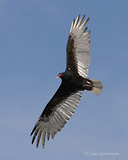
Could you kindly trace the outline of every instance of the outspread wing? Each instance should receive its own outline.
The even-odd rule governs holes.
[[[79,74],[81,76],[85,78],[87,76],[88,72],[88,68],[90,61],[90,31],[86,32],[87,28],[84,28],[89,19],[90,18],[86,19],[83,23],[84,15],[79,21],[80,16],[78,16],[75,21],[74,19],[71,26],[68,42],[67,45],[67,65],[66,69],[75,74]]]
[[[31,133],[31,135],[33,134],[32,144],[37,136],[37,141],[36,146],[38,147],[41,136],[42,138],[42,148],[43,146],[44,148],[46,135],[47,135],[47,140],[49,140],[50,136],[53,138],[54,138],[55,134],[63,128],[66,123],[73,114],[80,100],[82,93],[83,92],[79,90],[72,84],[68,83],[64,81],[63,80],[59,88],[53,97],[47,105],[39,118],[39,119],[36,124]]]

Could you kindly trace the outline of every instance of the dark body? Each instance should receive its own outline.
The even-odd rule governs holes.
[[[44,110],[41,115],[43,118],[43,116],[47,117],[56,109],[57,105],[58,104],[63,100],[64,100],[68,97],[73,93],[82,90],[80,91],[87,90],[91,91],[93,87],[93,82],[90,80],[77,75],[74,75],[68,71],[66,72],[64,72],[62,78],[61,76],[62,81],[61,85],[58,90],[57,90],[55,94],[46,106]],[[54,106],[54,103],[56,103],[56,106]]]

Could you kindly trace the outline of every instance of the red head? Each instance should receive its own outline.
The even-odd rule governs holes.
[[[64,73],[59,73],[57,76],[57,78],[62,78],[63,74]]]

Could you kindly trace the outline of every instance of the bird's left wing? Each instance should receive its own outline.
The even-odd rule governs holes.
[[[83,16],[79,21],[80,16],[77,17],[77,18],[73,20],[71,27],[67,44],[67,65],[66,70],[67,70],[75,74],[77,74],[85,78],[86,77],[87,77],[88,72],[88,68],[90,61],[90,41],[89,36],[90,38],[90,33],[88,30],[86,33],[87,28],[84,28],[89,19],[88,17],[83,23],[83,21],[85,16]]]
[[[41,136],[42,138],[42,148],[43,146],[44,148],[46,135],[47,135],[47,140],[49,140],[50,136],[53,138],[54,138],[55,134],[63,128],[66,123],[73,114],[80,100],[82,93],[83,92],[79,90],[74,86],[71,85],[73,84],[67,83],[62,81],[62,82],[59,88],[53,97],[47,105],[39,118],[39,119],[36,124],[31,133],[32,136],[33,134],[32,145],[34,141],[37,136],[37,141],[36,146],[38,147]]]

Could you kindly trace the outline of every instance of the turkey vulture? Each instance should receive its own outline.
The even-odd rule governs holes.
[[[33,129],[31,133],[32,136],[33,134],[32,143],[32,145],[37,136],[37,140],[36,145],[38,147],[41,136],[42,138],[42,146],[44,149],[45,141],[46,136],[48,141],[50,137],[50,135],[53,139],[57,132],[61,130],[73,114],[77,107],[81,97],[84,90],[87,90],[97,95],[101,93],[103,87],[100,80],[90,79],[84,78],[87,77],[88,72],[88,68],[90,61],[90,32],[86,31],[88,27],[84,28],[89,19],[88,17],[85,21],[83,21],[85,17],[84,15],[80,20],[80,14],[76,19],[73,20],[70,31],[66,49],[67,53],[67,64],[65,72],[61,73],[58,74],[57,78],[61,78],[62,81],[60,86],[53,97],[52,98],[46,106],[39,118]]]

